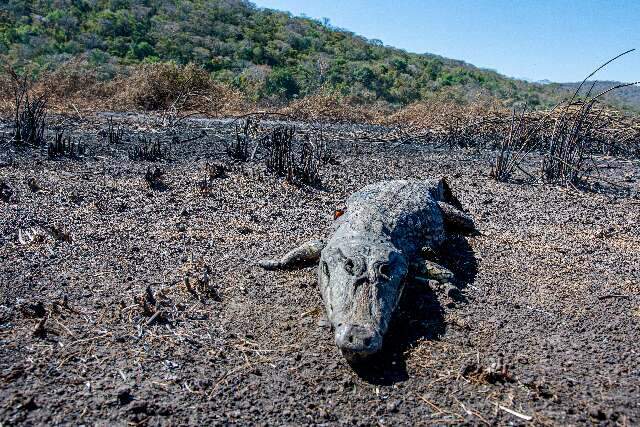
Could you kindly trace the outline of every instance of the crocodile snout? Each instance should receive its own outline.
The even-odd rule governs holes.
[[[336,345],[338,346],[345,358],[351,361],[355,359],[368,356],[379,351],[382,345],[382,337],[379,332],[369,326],[350,324],[340,324],[336,329],[335,335]]]

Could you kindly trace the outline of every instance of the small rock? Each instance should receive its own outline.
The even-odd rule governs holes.
[[[400,401],[396,400],[388,402],[387,401],[386,408],[389,413],[390,412],[397,412],[398,408],[400,404]]]
[[[129,387],[123,386],[118,389],[117,394],[118,403],[122,406],[127,404],[131,402],[133,400],[133,396]]]
[[[596,407],[590,407],[589,410],[589,416],[593,419],[602,421],[606,420],[607,417],[605,413],[600,409]]]
[[[47,312],[44,305],[41,301],[36,302],[25,302],[19,306],[20,310],[25,317],[30,318],[40,318],[40,319],[45,317]]]
[[[38,407],[33,397],[30,397],[24,401],[20,406],[20,409],[28,411],[32,411],[38,408]]]

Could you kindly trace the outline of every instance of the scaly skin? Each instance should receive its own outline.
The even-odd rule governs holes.
[[[432,261],[421,261],[421,253],[435,253],[445,238],[445,225],[465,230],[473,230],[473,222],[470,217],[459,210],[459,203],[452,195],[445,180],[422,181],[400,180],[379,182],[365,187],[351,196],[346,202],[346,212],[335,221],[332,234],[327,242],[313,241],[291,251],[280,260],[263,261],[259,264],[267,269],[284,268],[319,259],[318,280],[328,318],[334,328],[336,343],[346,358],[353,361],[379,351],[389,324],[400,298],[409,269],[420,259],[418,272],[434,280],[450,281],[452,273]]]

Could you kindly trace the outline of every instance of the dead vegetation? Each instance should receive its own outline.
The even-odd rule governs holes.
[[[299,142],[295,141],[296,128],[292,126],[277,126],[271,133],[265,142],[266,152],[265,163],[268,171],[285,178],[288,183],[292,183],[312,185],[318,183],[320,179],[319,175],[321,164],[321,147],[313,143],[308,140]]]
[[[243,122],[235,124],[235,139],[226,142],[226,153],[233,159],[241,161],[248,161],[252,155],[251,150],[252,148],[256,149],[260,145],[260,141],[254,141],[261,131],[259,120],[254,119],[251,117],[247,117]],[[252,143],[255,147],[251,147]]]
[[[27,75],[20,77],[11,67],[7,67],[6,70],[11,79],[13,95],[13,120],[14,124],[13,141],[15,145],[36,146],[44,146],[46,139],[45,134],[46,128],[47,106],[47,98],[44,94],[38,95],[34,94],[32,87],[33,83]]]
[[[605,197],[575,197],[567,192],[501,185],[477,172],[493,153],[461,150],[449,154],[448,146],[380,144],[335,144],[335,136],[363,135],[374,127],[309,125],[261,120],[264,134],[270,136],[277,126],[295,126],[294,146],[325,141],[328,149],[317,158],[339,160],[322,166],[321,175],[327,182],[321,190],[283,186],[280,179],[266,179],[246,171],[266,172],[266,146],[259,147],[253,162],[227,165],[228,180],[212,160],[229,162],[223,141],[234,138],[232,125],[223,123],[205,137],[175,148],[171,162],[148,164],[130,161],[127,154],[133,143],[108,145],[94,131],[108,128],[104,117],[71,135],[87,142],[91,154],[78,162],[47,162],[45,151],[16,150],[16,168],[0,168],[11,204],[0,203],[5,220],[0,237],[0,258],[9,260],[1,270],[6,296],[0,307],[6,345],[3,417],[11,422],[85,422],[95,419],[164,422],[172,418],[189,424],[192,412],[201,415],[200,423],[262,422],[299,424],[346,421],[357,424],[406,422],[418,418],[438,425],[446,422],[502,424],[517,421],[517,417],[549,417],[551,424],[581,424],[586,405],[599,405],[592,392],[600,387],[616,396],[610,403],[622,414],[637,418],[632,381],[635,358],[620,361],[619,354],[631,354],[636,332],[628,316],[636,317],[633,298],[598,299],[598,295],[633,295],[635,248],[637,237],[631,199],[608,204]],[[468,201],[470,210],[487,233],[473,238],[473,251],[482,256],[481,267],[459,291],[466,303],[417,283],[413,286],[424,304],[409,312],[397,339],[401,349],[416,336],[425,336],[370,381],[359,377],[342,359],[321,316],[314,268],[275,275],[256,268],[252,262],[265,254],[283,252],[296,240],[321,235],[332,222],[329,214],[357,188],[381,179],[427,178],[456,172],[455,191]],[[198,137],[200,129],[185,122],[177,130],[151,129],[146,132],[148,140]],[[72,234],[72,243],[61,241],[34,224],[36,218]],[[154,174],[172,186],[169,192],[149,190]],[[65,294],[77,313],[51,305]],[[135,130],[148,124],[148,117],[137,116],[125,125]],[[638,174],[631,163],[612,171],[610,175]],[[32,194],[27,183],[32,177],[43,190]],[[26,301],[28,315],[14,307],[20,298]],[[539,157],[532,155],[523,166],[536,168]],[[598,254],[596,270],[584,254]],[[611,390],[602,377],[619,378]],[[558,328],[558,320],[567,317],[576,321]],[[291,388],[301,404],[292,408]],[[598,315],[603,309],[613,314],[613,320]],[[307,418],[312,404],[318,411],[313,419]],[[623,332],[634,339],[614,341]],[[330,411],[331,419],[321,416],[319,410]],[[40,409],[25,411],[30,401]]]
[[[145,137],[144,137],[139,140],[138,144],[129,151],[129,159],[137,161],[154,161],[165,160],[169,158],[171,150],[170,145],[164,144],[159,140],[151,141]]]
[[[115,69],[115,77],[108,79],[97,74],[87,62],[79,58],[66,63],[55,70],[41,73],[36,81],[32,82],[31,89],[34,94],[47,94],[48,105],[53,113],[76,114],[80,111],[128,111],[139,110],[160,112],[170,120],[186,111],[196,111],[212,115],[232,115],[249,110],[248,103],[240,93],[230,86],[214,82],[204,70],[194,65],[158,64],[147,64]],[[13,101],[13,80],[8,69],[0,79],[0,105],[9,106]]]
[[[594,95],[579,96],[580,86],[572,98],[548,111],[528,110],[526,106],[508,109],[497,102],[478,98],[473,104],[463,105],[445,101],[432,101],[413,104],[393,111],[380,105],[360,105],[356,100],[326,90],[275,108],[268,112],[243,114],[235,120],[235,139],[226,140],[226,152],[232,159],[244,162],[264,159],[269,171],[299,184],[318,183],[321,165],[331,161],[326,138],[318,124],[324,121],[376,124],[365,131],[350,131],[331,136],[332,140],[402,143],[426,143],[449,149],[463,148],[496,150],[496,156],[490,167],[490,175],[499,181],[508,181],[518,177],[533,182],[565,186],[582,187],[599,175],[595,156],[640,157],[640,118],[615,112],[597,101],[609,91]],[[170,127],[195,114],[208,116],[228,115],[257,108],[231,89],[214,82],[204,70],[192,65],[146,64],[108,83],[99,81],[96,76],[79,77],[83,67],[64,67],[32,83],[8,68],[14,92],[13,106],[14,130],[13,140],[16,144],[46,146],[46,116],[52,98],[55,108],[72,108],[79,115],[77,106],[108,105],[111,110],[141,109],[159,112],[162,123]],[[163,160],[169,156],[169,148],[158,142],[145,142],[130,149],[130,159],[147,161]],[[275,131],[273,123],[267,125],[263,118],[288,124],[292,119],[314,123],[315,133],[298,134],[290,141],[282,129]],[[121,144],[126,137],[124,128],[115,126],[111,119],[102,135],[109,144]],[[48,146],[52,157],[73,156],[76,148],[56,139]],[[533,152],[541,153],[545,156],[538,170],[523,170],[521,161]],[[114,90],[106,85],[116,85],[119,90]],[[87,85],[83,91],[79,81]],[[43,96],[45,88],[50,98]]]
[[[125,131],[123,127],[119,126],[115,126],[112,117],[110,117],[107,122],[108,126],[106,132],[102,133],[106,135],[106,139],[109,144],[119,144],[124,141]]]
[[[205,264],[195,266],[192,261],[192,266],[200,271],[188,271],[184,276],[183,284],[184,288],[189,293],[202,302],[209,300],[209,299],[218,302],[222,300],[220,295],[211,280],[212,269]]]
[[[262,119],[274,113],[255,113],[238,118],[234,122],[235,138],[227,141],[225,146],[228,156],[233,159],[244,162],[258,160],[263,160],[268,172],[285,178],[286,182],[299,185],[317,185],[320,181],[320,172],[322,165],[334,161],[332,153],[328,143],[325,139],[321,127],[314,127],[300,134],[295,126],[286,123],[293,118],[276,112],[275,115],[284,123],[270,126],[263,124]]]
[[[280,176],[285,176],[289,182],[293,181],[296,164],[293,149],[293,140],[296,130],[294,126],[277,126],[271,133],[266,141],[266,153],[265,163],[268,170]]]
[[[156,287],[149,285],[140,293],[133,297],[133,305],[127,305],[123,301],[120,308],[120,318],[128,323],[149,326],[161,324],[176,326],[179,322],[184,321],[185,315],[189,315],[187,306],[193,306],[194,299],[202,304],[222,301],[221,294],[210,278],[213,272],[209,266],[199,261],[191,260],[184,268],[182,282],[174,282],[167,286]]]
[[[384,119],[390,112],[390,108],[377,105],[367,105],[359,104],[335,92],[327,91],[321,91],[321,92],[292,101],[289,105],[279,108],[278,112],[297,119],[307,121],[316,121],[320,120],[335,123],[377,123]]]
[[[510,374],[508,366],[502,358],[497,359],[499,360],[494,360],[487,366],[483,366],[473,362],[463,366],[460,373],[464,378],[479,384],[491,384],[511,382],[515,382],[515,378]]]
[[[520,165],[526,155],[530,153],[536,146],[534,139],[538,135],[533,135],[532,128],[528,127],[524,119],[526,108],[523,108],[519,115],[514,108],[508,132],[500,141],[496,157],[489,176],[491,176],[498,181],[503,182],[509,181],[515,171]]]
[[[598,94],[592,94],[595,82],[583,97],[579,96],[580,90],[590,77],[616,59],[633,50],[629,50],[608,61],[586,77],[570,99],[558,105],[545,114],[532,117],[526,115],[526,105],[520,114],[513,111],[508,132],[500,141],[491,174],[497,181],[508,181],[517,168],[533,180],[548,184],[577,187],[582,186],[590,179],[602,177],[596,176],[599,167],[594,157],[596,155],[609,154],[621,149],[628,155],[638,149],[640,142],[636,138],[631,146],[622,148],[620,142],[615,140],[617,132],[605,133],[602,129],[616,129],[616,123],[612,121],[606,109],[598,105],[599,98],[609,92],[635,83],[618,85]],[[540,171],[525,171],[522,166],[523,160],[534,151],[541,153]],[[627,138],[623,140],[628,143],[632,138]],[[630,131],[637,133],[637,129]]]
[[[53,141],[50,141],[47,146],[48,159],[53,159],[62,157],[77,158],[86,155],[86,146],[80,142],[72,140],[71,136],[65,133],[64,129],[62,130],[56,131]]]
[[[144,65],[135,70],[130,79],[130,83],[124,95],[134,104],[147,111],[158,111],[170,109],[184,109],[198,107],[198,103],[211,87],[211,82],[207,73],[202,69],[194,65],[190,65],[183,68],[173,64],[161,64],[156,65]]]
[[[235,113],[243,109],[244,100],[238,92],[229,86],[218,84],[211,79],[206,71],[192,64],[184,66],[173,64],[145,64],[135,68],[131,75],[121,78],[120,85],[122,89],[114,101],[124,107],[161,112],[167,122],[171,123],[180,120],[180,116],[186,112],[198,112],[215,115]]]

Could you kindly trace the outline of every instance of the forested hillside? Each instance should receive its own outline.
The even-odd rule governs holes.
[[[507,105],[525,101],[531,106],[545,106],[553,102],[557,88],[510,79],[492,71],[480,69],[465,63],[431,55],[412,54],[386,46],[377,40],[368,40],[352,33],[312,19],[295,17],[283,12],[261,9],[244,0],[4,0],[0,6],[0,55],[12,65],[35,72],[54,69],[74,58],[82,66],[98,72],[101,79],[108,80],[137,64],[173,61],[179,64],[193,63],[205,69],[215,81],[229,84],[239,89],[251,100],[288,99],[304,96],[322,89],[334,90],[358,103],[382,102],[397,106],[432,99],[447,99],[463,102],[482,96],[496,97]]]
[[[640,87],[636,85],[622,87],[607,93],[601,98],[606,102],[624,109],[639,111],[640,109]],[[600,81],[602,82],[597,82],[593,85],[594,82],[589,82],[583,86],[583,88],[580,93],[585,94],[593,86],[592,93],[596,95],[620,84],[620,82],[610,81]],[[560,89],[564,89],[574,92],[578,87],[580,83],[561,83],[553,85],[558,87]]]

